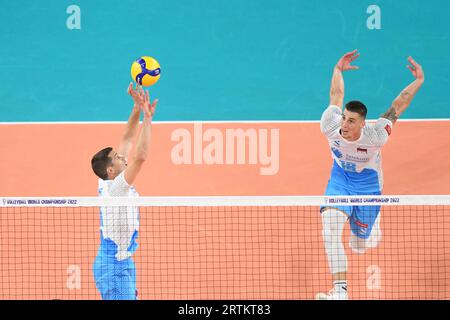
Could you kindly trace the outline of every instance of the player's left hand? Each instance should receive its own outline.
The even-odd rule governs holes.
[[[146,102],[145,99],[145,95],[144,91],[140,85],[136,84],[136,89],[133,88],[133,83],[130,83],[127,90],[128,93],[132,98],[136,106],[140,106]]]
[[[156,106],[158,102],[158,99],[155,99],[151,104],[149,92],[148,90],[145,90],[144,99],[144,103],[141,105],[140,106],[144,113],[144,117],[149,118],[151,119],[153,116],[155,112]]]
[[[424,82],[424,73],[421,65],[416,62],[410,55],[408,58],[408,60],[411,65],[407,65],[408,68],[412,73],[415,78],[421,82]]]

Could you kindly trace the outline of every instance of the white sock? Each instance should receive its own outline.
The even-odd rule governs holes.
[[[343,291],[347,292],[347,281],[345,280],[335,280],[337,281],[333,281],[333,285],[336,292]]]

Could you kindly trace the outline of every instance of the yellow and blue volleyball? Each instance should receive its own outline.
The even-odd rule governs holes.
[[[159,80],[161,71],[158,61],[151,57],[147,56],[143,56],[134,61],[131,67],[131,76],[134,81],[140,85],[145,87],[150,86],[154,84]]]

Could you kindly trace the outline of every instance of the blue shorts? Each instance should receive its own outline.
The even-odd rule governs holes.
[[[346,213],[349,217],[350,227],[353,234],[360,238],[365,239],[369,238],[372,228],[382,206],[322,206],[321,210],[326,207],[335,208]],[[366,192],[362,193],[350,191],[344,187],[337,185],[333,183],[328,183],[325,195],[332,196],[337,196],[370,195],[381,195],[381,191],[375,192]]]
[[[122,261],[118,261],[113,257],[105,257],[99,254],[94,261],[93,271],[96,285],[101,295],[103,300],[137,300],[136,277],[136,270],[134,262],[131,258]]]

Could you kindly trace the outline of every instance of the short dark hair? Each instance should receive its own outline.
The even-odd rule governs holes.
[[[349,110],[348,111],[357,113],[363,117],[365,120],[367,113],[367,109],[365,105],[362,102],[355,100],[351,101],[350,101],[345,105],[345,109]]]
[[[98,177],[104,180],[108,180],[107,168],[112,165],[112,159],[113,158],[109,157],[109,153],[114,149],[112,147],[108,147],[101,150],[95,154],[91,160],[91,165],[94,172]]]

